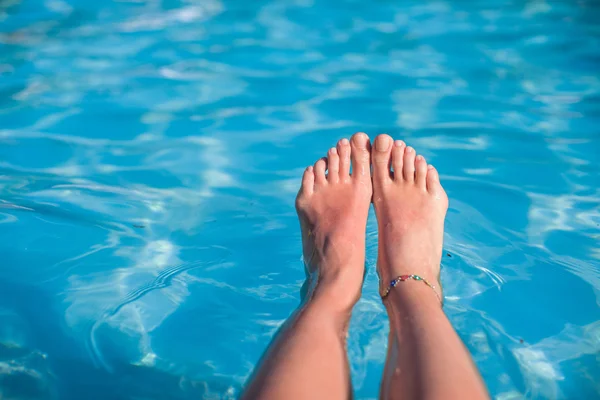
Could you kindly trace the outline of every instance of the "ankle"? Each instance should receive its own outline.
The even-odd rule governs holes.
[[[395,287],[392,287],[388,295],[383,301],[389,313],[399,314],[410,316],[418,315],[427,312],[438,312],[442,310],[442,304],[440,298],[441,294],[437,286],[435,290],[425,284],[421,281],[408,280],[403,282],[399,282]]]
[[[357,282],[355,277],[351,276],[347,270],[339,273],[319,276],[315,273],[310,279],[312,280],[307,298],[308,303],[313,304],[329,313],[338,315],[344,317],[349,316],[353,307],[359,299],[361,294],[361,281]]]
[[[378,272],[381,280],[384,285],[389,285],[390,281],[402,275],[409,275],[413,274],[421,276],[436,286],[441,287],[440,276],[440,263],[438,259],[433,257],[416,257],[412,259],[405,256],[397,257],[391,255],[379,253],[377,264]]]
[[[384,290],[390,285],[391,281],[401,276],[410,275],[417,275],[436,287],[438,293],[441,295],[441,282],[439,278],[439,269],[427,268],[422,267],[420,268],[379,268],[380,284],[380,290]]]

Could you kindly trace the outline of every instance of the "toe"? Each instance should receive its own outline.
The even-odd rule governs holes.
[[[327,178],[330,183],[337,183],[339,180],[339,156],[336,148],[334,147],[329,150],[328,155],[328,171]]]
[[[436,195],[442,190],[437,170],[432,165],[428,165],[427,169],[426,182],[427,191],[431,194]]]
[[[351,139],[351,149],[352,171],[353,179],[363,180],[368,178],[370,181],[370,145],[368,136],[364,133],[355,133]]]
[[[374,179],[380,182],[384,182],[390,180],[391,176],[390,164],[391,162],[390,153],[392,149],[393,140],[389,135],[381,134],[376,137],[372,152],[373,176]]]
[[[351,150],[349,140],[344,138],[338,142],[337,146],[337,150],[339,158],[339,179],[344,180],[348,178],[350,173],[350,156]]]
[[[314,189],[314,179],[315,181],[313,166],[310,166],[305,169],[302,179],[302,182],[299,194],[299,196],[308,196],[312,194]]]
[[[406,146],[404,142],[400,140],[394,142],[392,150],[392,165],[394,172],[394,176],[395,180],[399,181],[403,181],[403,160],[405,148]]]
[[[414,149],[408,145],[405,150],[403,160],[403,176],[405,181],[410,182],[414,182],[415,174],[415,158],[416,154]]]
[[[325,173],[327,165],[327,163],[326,158],[321,158],[316,162],[314,166],[315,184],[317,185],[321,185],[326,184],[327,181]]]
[[[421,188],[425,190],[426,188],[427,165],[425,158],[421,155],[417,155],[415,161],[415,168],[416,172],[415,175],[416,184]]]

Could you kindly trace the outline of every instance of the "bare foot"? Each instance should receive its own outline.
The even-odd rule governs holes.
[[[304,262],[315,289],[312,297],[325,297],[327,305],[336,307],[339,311],[350,311],[360,296],[364,273],[366,223],[372,195],[372,183],[370,175],[370,145],[368,136],[363,133],[357,133],[349,140],[343,139],[338,142],[337,147],[329,150],[327,157],[316,162],[314,167],[308,167],[303,175],[301,188],[296,199],[296,207],[300,222],[302,234]],[[350,175],[350,164],[352,164],[352,175]]]
[[[437,171],[410,147],[406,147],[403,141],[394,141],[389,135],[379,135],[375,140],[372,151],[373,179],[374,194],[373,200],[379,227],[378,271],[384,288],[388,286],[391,280],[400,275],[416,274],[435,284],[440,292],[439,277],[443,241],[444,220],[448,206],[448,198],[440,183]]]

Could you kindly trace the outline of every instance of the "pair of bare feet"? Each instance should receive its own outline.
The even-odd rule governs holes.
[[[378,272],[384,286],[399,275],[415,274],[438,283],[443,240],[444,220],[448,205],[448,199],[440,183],[437,171],[420,155],[401,141],[394,141],[389,135],[378,135],[372,146],[366,133],[355,133],[350,140],[343,139],[322,158],[304,172],[296,203],[302,231],[304,258],[308,271],[316,280],[313,296],[324,298],[323,303],[340,311],[349,311],[360,297],[364,274],[366,224],[370,203],[374,203],[379,229]],[[438,292],[442,287],[436,284]],[[402,290],[409,290],[409,284]]]
[[[395,276],[413,274],[438,283],[442,248],[444,220],[449,200],[440,184],[437,171],[411,148],[387,135],[379,135],[372,144],[364,133],[357,133],[349,140],[343,139],[312,167],[305,171],[296,204],[302,230],[304,259],[310,276],[311,290],[306,302],[291,315],[275,337],[249,381],[242,399],[294,399],[347,399],[352,397],[349,363],[345,346],[350,312],[360,296],[364,272],[366,224],[370,203],[374,204],[379,226],[379,249],[377,269],[385,287]],[[380,394],[380,399],[488,399],[484,384],[464,345],[441,309],[438,298],[430,288],[416,282],[408,282],[390,293],[385,303],[389,319],[389,329],[387,353]]]

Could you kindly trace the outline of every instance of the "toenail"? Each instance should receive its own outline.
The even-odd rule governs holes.
[[[396,140],[394,143],[395,146],[398,147],[402,147],[400,146],[404,145],[403,141],[399,140]]]
[[[367,146],[368,141],[368,137],[365,133],[359,132],[352,137],[354,143],[358,148],[365,149]]]
[[[432,170],[434,168],[433,165],[428,165],[428,170]]]
[[[423,160],[423,156],[419,155],[416,157],[417,162],[418,161],[422,161]]]
[[[333,155],[337,154],[337,149],[334,147],[329,150],[329,151],[331,155]]]
[[[388,150],[390,146],[390,143],[387,137],[383,136],[381,136],[376,139],[376,145],[375,143],[376,150],[384,152]]]
[[[414,150],[413,148],[409,146],[409,147],[406,148],[406,152],[409,153],[413,151]]]
[[[308,166],[307,169],[307,171],[311,172],[313,170],[313,166]]]
[[[343,145],[347,145],[349,144],[349,140],[347,138],[343,138],[341,141],[342,146]]]

